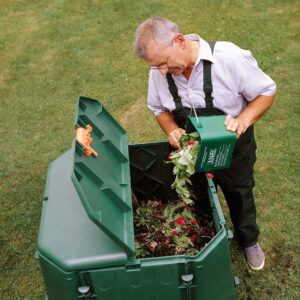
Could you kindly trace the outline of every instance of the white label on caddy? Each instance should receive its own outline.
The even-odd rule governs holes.
[[[230,144],[224,144],[217,150],[219,150],[217,155],[216,158],[216,162],[215,166],[224,166],[226,163],[226,159],[227,159],[230,148]]]
[[[214,163],[217,151],[217,148],[213,148],[215,149],[212,149],[209,151],[208,164],[212,164],[213,165]]]

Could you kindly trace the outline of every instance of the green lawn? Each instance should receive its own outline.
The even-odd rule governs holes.
[[[277,101],[269,113],[256,126],[258,149],[258,161],[256,165],[256,194],[259,224],[261,229],[261,243],[266,252],[266,268],[261,272],[252,272],[246,265],[242,254],[237,249],[236,243],[232,242],[234,270],[241,280],[238,292],[240,299],[300,299],[299,276],[300,207],[299,202],[299,127],[300,30],[300,1],[252,0],[241,1],[201,0],[172,1],[154,0],[78,0],[26,1],[0,0],[0,111],[1,123],[0,206],[0,299],[42,299],[45,292],[38,262],[34,259],[47,167],[50,162],[69,148],[74,134],[73,121],[76,96],[83,95],[101,100],[104,105],[121,123],[128,133],[131,142],[145,142],[165,139],[146,107],[146,99],[148,68],[133,56],[131,48],[135,28],[143,20],[154,15],[165,16],[179,23],[185,33],[195,32],[210,40],[229,40],[253,52],[261,67],[278,83]]]

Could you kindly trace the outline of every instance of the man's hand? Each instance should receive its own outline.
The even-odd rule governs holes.
[[[243,111],[239,115],[236,119],[231,116],[227,115],[224,123],[227,130],[229,130],[236,133],[238,139],[247,129],[249,127],[262,117],[269,109],[273,103],[275,99],[275,94],[271,96],[260,95],[249,103]]]
[[[170,112],[168,111],[164,111],[166,112],[163,112],[157,116],[156,115],[156,119],[166,135],[169,143],[172,147],[176,148],[180,148],[179,141],[181,135],[185,133],[185,130],[179,128]]]
[[[180,148],[179,140],[182,134],[186,133],[184,132],[186,131],[181,128],[174,128],[168,135],[168,141],[171,146],[178,149],[179,148]]]
[[[248,127],[245,123],[245,122],[239,119],[240,118],[235,118],[230,115],[227,115],[224,122],[226,129],[232,132],[236,132],[236,135],[237,139],[246,131]]]

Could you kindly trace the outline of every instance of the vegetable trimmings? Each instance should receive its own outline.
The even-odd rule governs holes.
[[[198,153],[200,148],[199,134],[195,132],[194,133],[184,134],[180,138],[179,142],[181,149],[171,152],[169,156],[169,160],[167,163],[174,163],[173,174],[176,176],[172,186],[176,191],[180,198],[188,205],[193,204],[191,189],[187,185],[191,185],[190,176],[195,173],[195,166],[197,158]]]

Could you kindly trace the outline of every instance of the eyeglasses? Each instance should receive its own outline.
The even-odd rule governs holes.
[[[165,64],[161,66],[149,66],[149,69],[158,69],[156,70],[163,69],[168,69],[169,68],[167,64]]]
[[[172,53],[174,48],[173,45],[173,43],[171,47],[170,46],[171,50],[172,51],[170,51],[168,56],[166,62],[157,66],[149,66],[149,69],[168,69],[170,68],[169,63],[170,57],[171,57],[173,53]]]

